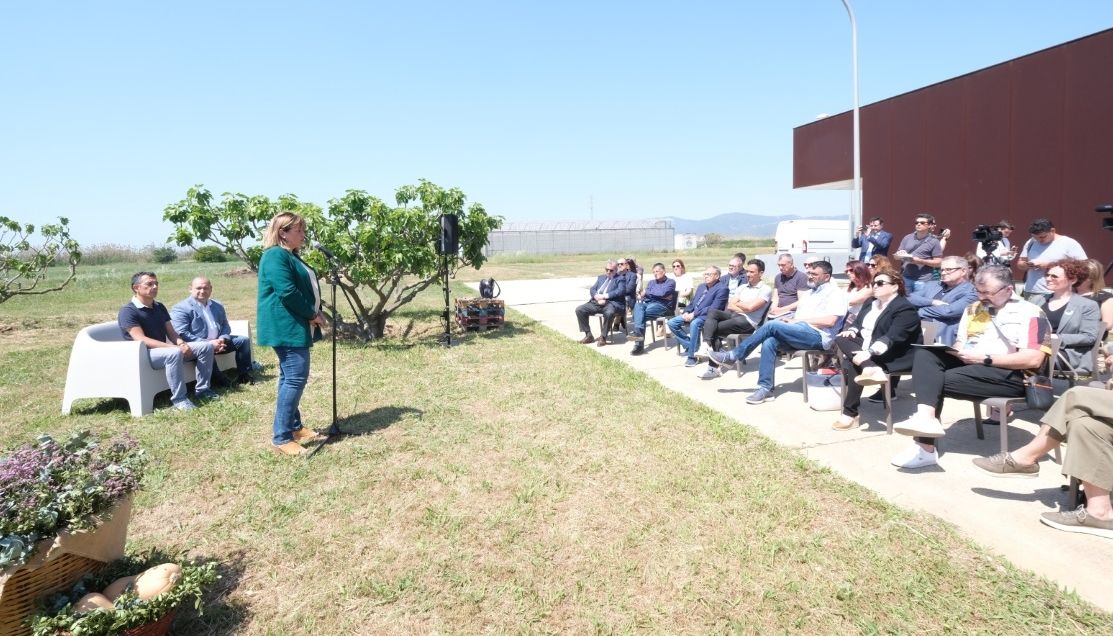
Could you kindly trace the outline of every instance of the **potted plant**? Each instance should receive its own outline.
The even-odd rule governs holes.
[[[125,435],[102,444],[86,430],[59,442],[48,435],[41,435],[36,443],[22,446],[0,460],[0,633],[24,633],[23,624],[38,596],[70,586],[81,575],[123,555],[131,496],[139,487],[148,458],[131,436]]]

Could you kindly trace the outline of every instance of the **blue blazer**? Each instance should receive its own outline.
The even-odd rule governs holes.
[[[686,313],[693,313],[693,319],[706,315],[710,309],[724,310],[729,296],[729,291],[727,283],[721,279],[714,287],[709,289],[705,283],[700,285],[696,290],[692,302],[686,307]]]
[[[606,292],[608,298],[608,302],[617,304],[618,306],[625,307],[626,297],[634,292],[629,287],[627,276],[621,275],[617,275],[611,278],[605,274],[598,276],[597,280],[590,290],[590,295],[592,299],[598,291],[608,279],[610,283]]]
[[[912,305],[918,308],[920,319],[938,322],[941,326],[936,336],[942,344],[953,345],[957,335],[958,325],[965,310],[970,304],[977,301],[977,294],[973,284],[966,281],[944,292],[941,298],[947,305],[935,306],[931,303],[943,288],[940,281],[931,281],[918,293],[908,294],[907,299]]]
[[[881,230],[876,237],[870,236],[865,237],[865,241],[862,241],[860,237],[856,235],[852,240],[852,248],[856,249],[860,249],[858,260],[866,261],[865,253],[869,243],[873,243],[874,247],[873,251],[871,255],[879,255],[888,256],[893,234],[887,231]]]
[[[171,321],[174,328],[181,337],[186,342],[207,340],[208,326],[204,318],[201,304],[191,296],[175,305],[171,311]],[[218,338],[230,338],[230,326],[223,305],[217,301],[210,298],[208,306],[218,327]]]

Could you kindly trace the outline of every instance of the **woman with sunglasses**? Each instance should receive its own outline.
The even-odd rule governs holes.
[[[842,354],[842,365],[845,393],[842,414],[831,426],[836,430],[845,431],[859,428],[859,410],[863,386],[883,384],[891,372],[906,371],[912,368],[914,349],[911,345],[922,343],[922,332],[918,311],[904,296],[904,280],[894,272],[883,272],[874,276],[872,283],[873,298],[862,306],[856,323],[839,334],[835,340],[835,345]]]
[[[854,317],[859,314],[864,304],[873,298],[873,289],[872,285],[873,273],[866,263],[856,260],[849,260],[846,265],[845,272],[849,281],[848,290],[848,305],[847,324],[854,322]]]
[[[1072,292],[1074,288],[1088,273],[1084,260],[1063,260],[1055,263],[1049,267],[1045,276],[1045,284],[1051,294],[1034,294],[1029,300],[1044,311],[1054,333],[1060,337],[1060,358],[1065,360],[1074,371],[1086,375],[1092,374],[1092,349],[1104,331],[1104,326],[1101,322],[1101,312],[1096,302]]]

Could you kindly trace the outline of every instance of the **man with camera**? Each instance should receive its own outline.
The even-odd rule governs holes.
[[[893,235],[883,229],[884,223],[881,217],[874,217],[869,220],[868,226],[863,226],[858,228],[855,236],[852,240],[852,248],[860,249],[858,261],[867,262],[874,255],[888,256]]]
[[[980,225],[973,232],[972,239],[978,242],[975,253],[984,263],[989,264],[1009,265],[1017,256],[1018,248],[1010,243],[1010,237],[1015,227],[1010,221],[1002,219],[996,226]]]

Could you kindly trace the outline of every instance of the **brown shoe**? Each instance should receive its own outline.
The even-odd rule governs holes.
[[[598,347],[602,347],[606,345],[607,343],[606,339],[603,337],[598,337],[595,342]]]
[[[836,420],[832,425],[832,429],[840,431],[847,431],[859,428],[859,417],[855,416],[849,423],[844,423],[840,420]]]
[[[596,340],[589,334],[588,334],[578,341],[581,344],[590,344]]]
[[[306,454],[309,452],[293,440],[280,445],[272,444],[271,449],[277,454],[283,456],[301,456]]]
[[[314,442],[323,441],[328,440],[328,435],[319,431],[312,429],[308,429],[304,427],[293,432],[293,441],[303,445]]]

